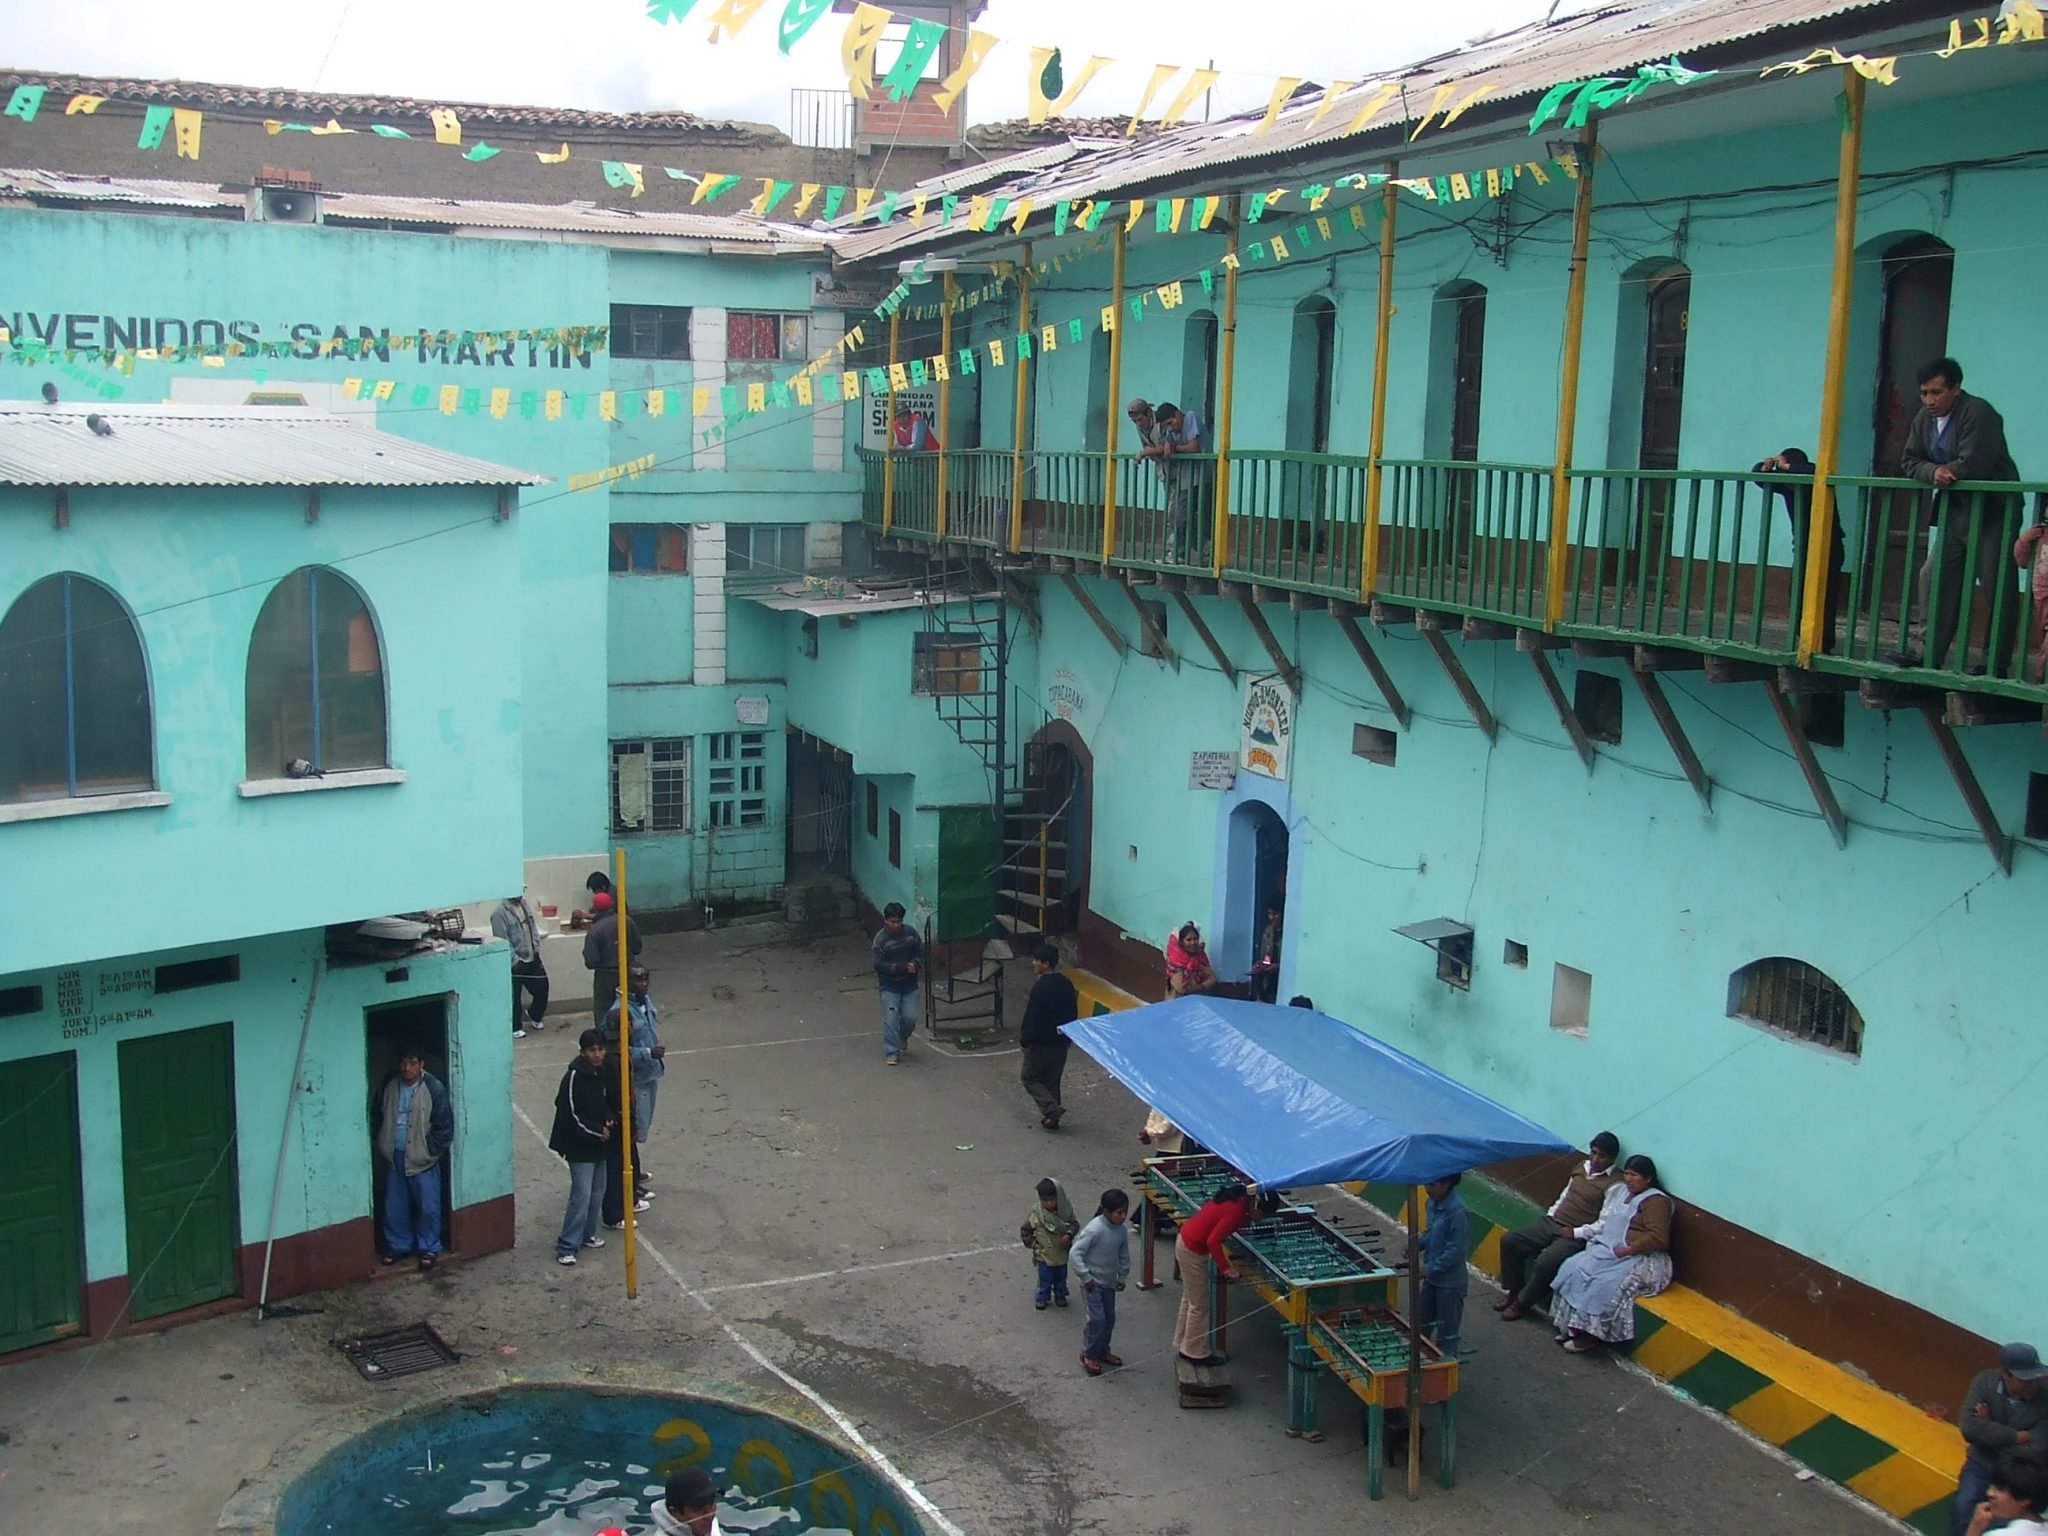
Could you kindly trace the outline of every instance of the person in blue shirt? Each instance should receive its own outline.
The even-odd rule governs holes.
[[[1447,1355],[1456,1354],[1469,1281],[1467,1262],[1469,1212],[1456,1191],[1463,1175],[1454,1173],[1427,1183],[1427,1226],[1420,1239],[1419,1260],[1422,1271],[1416,1326]]]
[[[1120,1367],[1123,1361],[1109,1349],[1116,1319],[1116,1294],[1124,1290],[1130,1270],[1127,1222],[1131,1200],[1124,1190],[1112,1187],[1103,1193],[1096,1214],[1074,1239],[1067,1255],[1071,1278],[1084,1286],[1087,1312],[1081,1363],[1088,1376],[1099,1377],[1105,1367]]]
[[[377,1099],[373,1148],[385,1169],[381,1262],[388,1267],[401,1258],[417,1256],[420,1269],[433,1269],[442,1251],[441,1161],[452,1144],[454,1128],[452,1102],[442,1081],[426,1072],[419,1049],[405,1048],[396,1072],[384,1082]]]

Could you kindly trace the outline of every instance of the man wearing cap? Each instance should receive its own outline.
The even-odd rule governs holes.
[[[1575,1169],[1560,1195],[1537,1223],[1504,1234],[1501,1244],[1501,1283],[1504,1295],[1493,1307],[1507,1321],[1518,1320],[1544,1299],[1564,1262],[1584,1249],[1598,1222],[1610,1194],[1623,1188],[1613,1169],[1619,1155],[1619,1141],[1611,1132],[1604,1131],[1593,1137],[1587,1158]]]
[[[722,1491],[701,1467],[691,1466],[676,1472],[667,1479],[663,1497],[652,1506],[652,1514],[656,1529],[668,1536],[719,1536],[721,1529],[716,1517],[717,1501]]]
[[[2034,1345],[2018,1341],[2002,1347],[1999,1366],[1976,1374],[1959,1410],[1958,1426],[1967,1444],[1967,1458],[1960,1474],[1951,1523],[1952,1536],[1963,1536],[1995,1480],[2010,1473],[2039,1477],[2048,1460],[2048,1395],[2041,1392],[2041,1382],[2048,1374]]]
[[[601,1026],[618,996],[619,946],[619,918],[613,894],[607,890],[595,892],[592,896],[594,919],[584,941],[583,956],[586,966],[593,974],[592,1023]],[[637,960],[643,947],[637,925],[628,917],[626,921],[628,957]]]

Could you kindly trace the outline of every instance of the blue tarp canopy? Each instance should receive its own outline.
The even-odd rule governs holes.
[[[1064,1033],[1149,1105],[1266,1189],[1367,1179],[1412,1184],[1515,1157],[1572,1150],[1559,1136],[1341,1021],[1309,1010],[1211,997],[1191,996],[1075,1021]]]

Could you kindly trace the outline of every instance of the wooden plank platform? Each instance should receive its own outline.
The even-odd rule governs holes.
[[[1178,1402],[1182,1409],[1214,1409],[1227,1407],[1232,1399],[1227,1367],[1197,1365],[1177,1356],[1175,1361]]]

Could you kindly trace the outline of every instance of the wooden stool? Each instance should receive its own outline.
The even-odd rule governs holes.
[[[1183,1409],[1214,1409],[1227,1407],[1231,1399],[1231,1387],[1226,1367],[1199,1365],[1177,1356],[1175,1361],[1178,1402]]]

